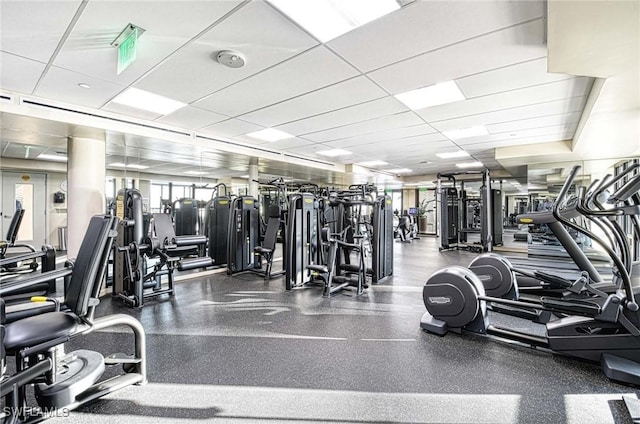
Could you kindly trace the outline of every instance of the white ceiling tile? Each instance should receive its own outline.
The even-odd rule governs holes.
[[[363,135],[375,133],[382,131],[424,124],[424,121],[412,112],[402,112],[402,113],[390,115],[366,121],[305,135],[304,138],[317,142],[325,142]]]
[[[538,86],[505,92],[432,107],[417,111],[428,123],[470,115],[513,108],[540,103],[583,96],[591,89],[592,79],[587,77],[578,77],[572,79],[559,81]]]
[[[229,119],[229,117],[206,110],[190,106],[186,106],[169,115],[160,118],[156,121],[181,127],[187,129],[197,129]]]
[[[492,143],[497,142],[510,142],[514,144],[518,144],[525,140],[528,144],[529,139],[536,137],[561,134],[563,137],[556,140],[561,140],[566,139],[566,136],[571,137],[577,126],[577,122],[572,124],[558,125],[517,131],[514,136],[511,136],[512,133],[508,132],[495,134],[491,134],[486,136],[472,137],[461,140],[457,140],[456,144],[466,149],[468,146],[475,145],[482,145],[486,148],[490,148]]]
[[[197,106],[231,116],[243,114],[335,83],[358,75],[357,71],[323,46],[318,46],[293,58],[221,90],[194,104]]]
[[[200,129],[200,131],[212,136],[229,137],[235,137],[263,129],[263,127],[237,119],[230,119]]]
[[[498,140],[484,143],[472,144],[464,147],[465,150],[472,152],[477,149],[482,150],[489,148],[495,148],[512,146],[545,143],[571,139],[573,131],[567,131],[558,133],[533,136],[529,137],[525,137],[519,140]],[[526,165],[526,158],[522,164]]]
[[[582,114],[581,112],[574,112],[570,113],[522,120],[517,120],[498,124],[488,125],[487,126],[488,131],[493,134],[497,133],[516,132],[524,130],[561,125],[574,124],[578,122]]]
[[[47,98],[51,98],[61,101],[94,108],[99,108],[110,99],[127,87],[109,81],[103,80],[80,74],[64,69],[52,66],[47,72],[42,80],[35,93],[36,95]],[[91,85],[89,89],[82,88],[77,84],[84,83]]]
[[[494,0],[490,1],[417,1],[399,11],[393,13],[331,41],[328,45],[360,69],[367,71],[445,46],[519,23],[543,16],[543,1],[510,1]],[[537,41],[542,44],[542,38]]]
[[[317,44],[315,40],[277,12],[262,2],[251,2],[214,27],[193,43],[178,52],[134,86],[186,102],[193,102],[240,80],[285,60]],[[246,65],[241,68],[228,68],[218,63],[215,59],[218,52],[224,50],[234,50],[246,56]],[[224,4],[228,2],[196,2],[205,4],[218,3]],[[221,110],[211,109],[220,114]]]
[[[277,141],[269,144],[271,146],[276,149],[280,150],[284,150],[306,146],[310,146],[316,144],[299,138],[292,138],[290,139],[286,139]]]
[[[539,103],[515,108],[500,110],[492,112],[483,113],[434,122],[430,123],[433,127],[441,131],[444,131],[468,128],[478,125],[485,125],[503,123],[520,120],[533,119],[540,117],[560,115],[567,113],[582,112],[587,97],[582,96],[548,102]]]
[[[154,112],[151,112],[111,102],[105,106],[101,109],[103,110],[116,113],[127,116],[143,119],[150,120],[154,120],[162,116]]]
[[[558,81],[571,78],[571,75],[552,73],[547,73],[547,57],[534,60],[476,74],[456,80],[456,83],[467,98],[475,97],[516,89]]]
[[[435,134],[433,139],[443,139],[444,137],[436,132],[432,127],[426,124],[422,124],[412,126],[373,133],[330,142],[325,145],[337,148],[371,144],[383,141],[387,143],[408,137],[418,136],[428,134]]]
[[[540,58],[546,56],[546,47],[543,43],[544,25],[541,19],[492,33],[402,61],[368,74],[371,78],[391,93],[395,94],[447,81],[525,61]]]
[[[81,3],[79,0],[71,1],[4,1],[0,2],[0,35],[2,51],[11,53],[43,62],[48,62]]]
[[[338,109],[343,108],[383,97],[386,93],[365,77],[358,77],[294,98],[248,114],[242,115],[242,119],[267,127],[271,127]]]
[[[90,1],[84,11],[56,59],[56,65],[104,79],[128,85],[134,81],[173,52],[237,5],[240,0],[216,1],[170,1]],[[110,45],[129,22],[142,28],[146,31],[139,37],[135,61],[119,75],[117,75],[117,49]],[[164,80],[165,85],[176,85],[180,79],[179,75],[169,84]]]
[[[0,65],[1,69],[0,76],[0,88],[22,93],[31,94],[44,69],[46,64],[6,53],[0,51]]]
[[[296,135],[303,135],[309,133],[350,124],[400,112],[409,110],[393,97],[386,97],[384,98],[375,100],[318,115],[279,126],[278,129]]]

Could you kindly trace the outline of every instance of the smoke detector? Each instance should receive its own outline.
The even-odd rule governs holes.
[[[229,50],[225,50],[219,52],[216,57],[217,62],[225,66],[232,68],[240,68],[244,66],[246,62],[246,60],[243,55],[237,52]]]

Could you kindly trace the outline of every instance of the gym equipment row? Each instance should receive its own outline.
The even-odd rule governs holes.
[[[436,272],[429,277],[423,289],[423,299],[427,310],[421,321],[421,327],[427,331],[442,335],[449,331],[488,334],[534,346],[546,348],[564,355],[599,362],[606,376],[613,380],[640,386],[640,308],[635,299],[640,288],[632,286],[630,275],[633,260],[628,238],[616,220],[626,216],[632,218],[635,239],[640,238],[640,176],[633,165],[615,179],[608,175],[601,181],[594,181],[589,188],[578,187],[574,204],[576,210],[593,222],[597,222],[606,229],[610,243],[593,234],[589,235],[606,250],[616,268],[616,290],[604,291],[593,280],[594,275],[586,271],[582,278],[573,281],[553,280],[563,289],[572,291],[574,295],[561,298],[546,296],[527,301],[506,299],[488,295],[484,283],[489,270],[501,274],[501,278],[515,283],[514,292],[519,293],[516,280],[507,260],[501,261],[507,268],[485,264],[479,275],[469,269],[459,266],[449,267]],[[496,305],[513,310],[533,310],[549,316],[553,313],[561,318],[545,322],[546,335],[540,336],[509,328],[498,327],[490,324],[487,309],[488,305]],[[561,202],[556,202],[551,212],[557,221],[578,231],[585,231],[563,215],[572,215],[571,207],[561,211]],[[558,197],[563,200],[574,181],[580,167],[576,166],[572,170]],[[616,182],[626,176],[629,181],[611,193]]]
[[[139,321],[129,315],[119,314],[94,318],[94,311],[99,302],[98,298],[118,225],[118,219],[112,216],[98,216],[91,219],[77,257],[70,268],[50,272],[56,277],[66,276],[71,277],[62,303],[54,299],[46,299],[45,305],[30,309],[32,315],[14,320],[0,299],[0,336],[2,343],[0,354],[0,372],[2,379],[0,394],[4,400],[4,422],[38,422],[50,417],[64,414],[84,404],[131,385],[146,384],[146,340],[144,330]],[[64,345],[72,339],[76,345],[87,334],[110,327],[126,325],[134,334],[133,353],[117,353],[106,356],[98,352],[82,349],[65,354]],[[107,379],[102,378],[107,365],[122,365],[122,372]],[[6,376],[5,355],[13,356],[16,361],[16,372]],[[11,294],[15,288],[0,287],[0,296]],[[20,287],[24,288],[43,277],[38,276],[32,281],[23,280]]]

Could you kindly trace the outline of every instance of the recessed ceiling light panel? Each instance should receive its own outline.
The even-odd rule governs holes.
[[[392,174],[408,173],[412,172],[412,170],[407,168],[398,168],[394,169],[384,170],[387,172],[394,173]]]
[[[468,157],[469,153],[463,150],[459,150],[459,151],[452,152],[436,153],[436,157],[437,156],[442,159],[448,159],[455,158]]]
[[[485,166],[480,162],[478,161],[474,161],[476,162],[471,162],[459,163],[455,165],[459,168],[477,168]]]
[[[371,160],[373,161],[370,161],[360,162],[356,164],[362,166],[366,167],[383,166],[388,164],[387,162],[380,160]]]
[[[401,8],[396,0],[369,0],[351,1],[341,0],[316,0],[312,1],[290,0],[267,0],[275,7],[322,42],[326,42],[365,24]]]
[[[266,129],[245,134],[250,137],[266,141],[272,142],[284,139],[293,138],[294,136],[283,131],[271,128],[267,128]]]
[[[454,81],[450,81],[398,94],[393,96],[410,109],[417,110],[438,105],[460,101],[466,99],[464,95]]]
[[[354,153],[351,152],[346,150],[340,149],[329,149],[331,150],[326,150],[318,151],[315,153],[322,155],[331,157],[344,156],[350,155]]]
[[[186,104],[169,98],[146,91],[131,87],[121,93],[112,100],[112,102],[135,108],[152,112],[163,115],[167,115],[172,113],[177,110],[186,106]]]
[[[37,156],[37,159],[41,160],[45,160],[63,162],[67,162],[68,160],[67,156],[54,154],[41,154]]]

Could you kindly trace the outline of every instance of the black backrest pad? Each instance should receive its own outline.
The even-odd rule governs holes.
[[[83,316],[87,314],[89,301],[95,289],[94,285],[101,283],[102,277],[99,272],[104,269],[103,263],[105,256],[105,250],[108,252],[111,246],[113,239],[111,231],[115,224],[116,218],[112,216],[104,215],[96,215],[91,218],[89,224],[73,267],[73,271],[70,283],[66,293],[65,304],[78,316]]]
[[[20,209],[15,211],[11,221],[7,232],[6,241],[11,245],[15,244],[19,230],[25,211],[24,209]]]
[[[170,215],[161,213],[153,213],[153,223],[155,235],[160,241],[168,240],[169,241],[173,240],[176,236],[171,219]]]
[[[267,248],[273,250],[275,246],[277,237],[277,233],[279,229],[280,225],[280,219],[275,217],[270,217],[268,220],[266,229],[265,236],[262,247]]]

